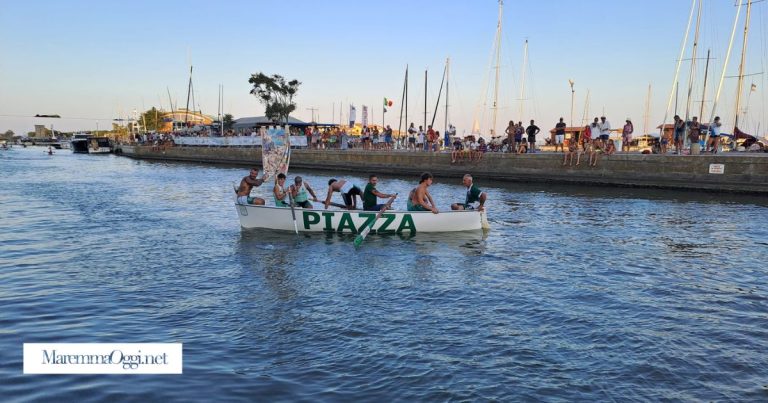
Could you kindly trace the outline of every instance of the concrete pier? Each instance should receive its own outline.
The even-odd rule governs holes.
[[[486,153],[481,161],[452,163],[450,152],[437,153],[400,151],[310,150],[297,149],[292,152],[290,167],[328,170],[351,171],[363,174],[369,173],[415,175],[428,171],[439,177],[459,177],[468,172],[480,179],[532,182],[541,182],[680,189],[725,192],[768,194],[768,153],[732,153],[690,156],[641,154],[616,154],[609,156],[600,155],[597,167],[589,167],[584,159],[579,166],[562,167],[563,153],[542,153],[521,155],[494,153]],[[158,148],[147,146],[122,145],[118,152],[131,158],[245,165],[261,165],[261,148],[179,147]]]

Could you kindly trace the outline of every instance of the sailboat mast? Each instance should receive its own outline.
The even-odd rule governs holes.
[[[682,46],[681,47],[680,54],[678,58],[676,69],[673,81],[673,87],[670,93],[666,110],[660,131],[660,135],[663,136],[664,132],[664,127],[666,123],[671,106],[673,97],[677,103],[676,92],[677,94],[679,72],[687,42],[693,17],[694,8],[696,4],[696,0],[692,0],[692,4]],[[676,105],[675,109],[677,109]]]
[[[520,101],[520,108],[519,121],[522,122],[523,120],[524,105],[525,83],[525,76],[527,60],[528,50],[528,41],[526,38],[524,45],[524,53],[523,62],[521,70],[521,78]]]
[[[707,81],[708,77],[708,69],[710,57],[710,49],[708,49],[706,62],[705,67],[705,71],[703,85],[702,97],[700,111],[699,115],[700,119],[700,122],[703,122],[704,116],[703,117],[704,110],[704,106],[706,94]]]
[[[398,137],[402,131],[403,115],[403,111],[405,107],[406,119],[406,126],[407,124],[407,86],[408,66],[406,66],[403,91],[401,101],[401,105],[400,116],[398,126]]]
[[[444,130],[448,131],[448,118],[449,96],[449,85],[450,79],[449,81],[450,65],[450,58],[446,58],[446,79],[445,86],[446,90],[445,109],[444,126]]]
[[[739,121],[739,113],[744,75],[744,67],[746,60],[746,54],[748,33],[751,11],[752,0],[747,0],[747,8],[744,29],[742,50],[738,78],[734,120],[734,134],[735,134]]]
[[[725,59],[718,86],[713,103],[711,111],[710,116],[709,122],[713,122],[715,115],[716,109],[724,82],[725,76],[731,53],[736,30],[740,14],[741,8],[743,3],[739,1],[736,13],[733,24]],[[711,130],[707,132],[707,137],[706,141],[708,141]]]
[[[436,118],[442,91],[444,84],[445,84],[446,76],[448,65],[446,64],[445,68],[444,66],[444,71],[441,82],[441,85],[438,92],[438,95],[433,115],[432,119],[430,123],[433,127],[434,129],[434,123]]]
[[[496,39],[496,54],[495,77],[494,93],[492,126],[490,132],[491,136],[496,135],[496,129],[498,109],[498,95],[499,89],[500,67],[500,51],[502,31],[503,0],[498,0],[499,8],[497,28]]]
[[[221,132],[223,136],[224,130],[224,126],[223,119],[224,115],[223,108],[224,103],[223,88],[223,83],[221,86],[221,113],[220,111],[221,116],[220,120],[221,128]]]
[[[587,92],[585,99],[584,110],[582,118],[582,125],[586,125],[588,122],[589,111],[590,95],[590,89],[588,89]]]
[[[644,135],[648,133],[647,130],[649,118],[650,103],[651,95],[651,84],[649,83],[645,106],[645,112],[644,117],[643,130],[642,134]]]
[[[695,73],[697,50],[699,37],[701,17],[702,8],[703,0],[699,0],[698,7],[696,25],[691,60],[691,66],[689,75],[688,92],[686,103],[685,117],[685,121],[688,121],[690,116],[690,106],[692,97],[693,85],[695,78]]]
[[[192,86],[192,73],[193,67],[194,66],[190,65],[190,72],[188,88],[188,93],[186,105],[185,116],[185,126],[186,126],[188,119],[189,108],[189,104]]]
[[[428,89],[427,80],[427,76],[428,70],[425,70],[425,88],[424,109],[424,123],[423,127],[425,131],[426,130],[427,124],[427,87]]]
[[[169,97],[169,101],[171,112],[171,121],[172,125],[171,131],[174,131],[175,129],[175,116],[173,104],[169,89],[167,86],[167,92]]]
[[[405,108],[405,124],[407,129],[409,127],[408,118],[407,120],[408,112],[408,89],[409,85],[408,81],[409,81],[408,73],[409,71],[408,66],[406,66],[405,85],[405,104],[404,102]]]

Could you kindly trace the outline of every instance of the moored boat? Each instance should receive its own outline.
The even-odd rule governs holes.
[[[76,133],[73,137],[70,143],[71,148],[74,153],[103,154],[112,153],[112,146],[109,137],[96,137],[86,133]]]
[[[388,210],[374,223],[371,233],[394,234],[425,232],[444,232],[473,231],[488,228],[486,213],[482,211],[469,210],[465,211],[447,211],[434,214],[430,212],[402,211]],[[298,232],[334,232],[352,234],[357,234],[374,220],[378,212],[374,211],[348,210],[331,210],[295,208]],[[257,228],[287,231],[294,231],[293,216],[290,208],[239,204],[235,204],[242,228]]]
[[[88,139],[89,135],[85,133],[76,133],[70,141],[70,145],[73,153],[88,153]]]
[[[106,137],[88,137],[88,154],[107,154],[112,152],[112,148],[111,146],[110,139]]]

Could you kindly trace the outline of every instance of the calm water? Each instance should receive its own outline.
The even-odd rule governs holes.
[[[248,173],[246,168],[139,161],[121,157],[76,155],[62,149],[50,158],[38,147],[0,153],[0,395],[4,401],[55,399],[64,401],[167,400],[413,401],[418,400],[721,400],[764,401],[768,399],[768,201],[764,198],[639,190],[522,185],[476,181],[490,194],[489,234],[417,235],[413,238],[370,236],[358,251],[349,236],[301,235],[241,230],[232,203],[231,183]],[[184,375],[100,375],[64,376],[22,375],[22,342],[184,342]],[[432,194],[442,206],[463,197],[459,181],[438,179]],[[379,189],[405,193],[414,180],[382,176]],[[319,190],[332,173],[297,171]],[[365,182],[363,174],[346,177]]]

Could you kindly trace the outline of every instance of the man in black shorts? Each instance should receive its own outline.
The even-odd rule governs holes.
[[[540,131],[540,128],[534,124],[534,120],[530,120],[530,125],[526,129],[526,133],[528,137],[529,149],[530,154],[535,152],[536,133],[537,135]]]

